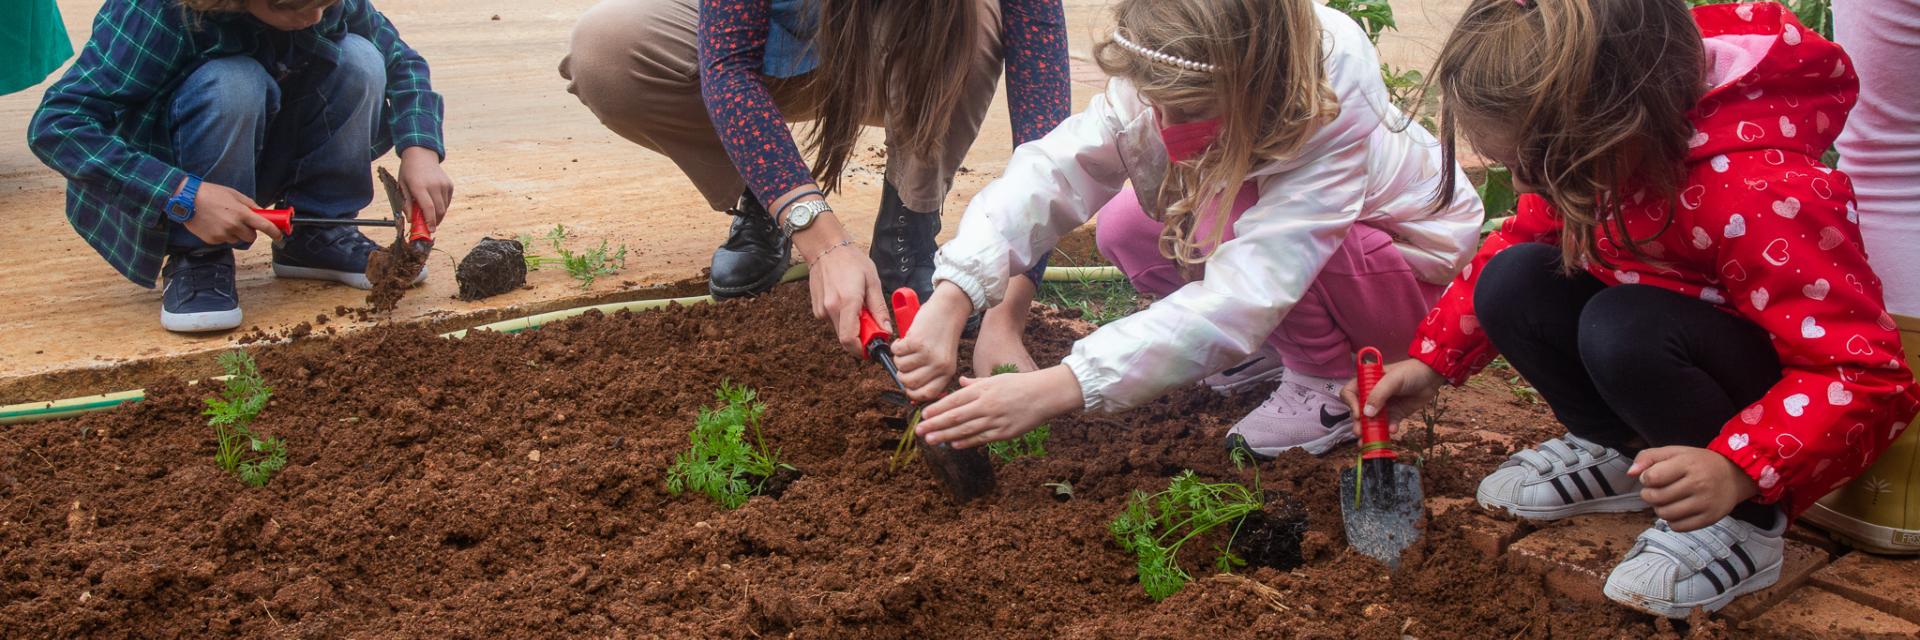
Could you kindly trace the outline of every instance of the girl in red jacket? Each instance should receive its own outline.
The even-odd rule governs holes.
[[[1653,510],[1657,517],[1609,576],[1604,592],[1617,601],[1660,615],[1683,617],[1696,606],[1711,610],[1777,581],[1786,522],[1864,469],[1920,409],[1920,399],[1862,245],[1850,179],[1819,161],[1843,125],[1856,94],[1856,77],[1845,54],[1772,2],[1687,8],[1684,3],[1635,0],[1475,0],[1448,41],[1435,73],[1445,107],[1442,139],[1451,155],[1458,131],[1478,152],[1511,168],[1524,194],[1517,215],[1492,236],[1423,325],[1406,361],[1393,366],[1363,412],[1400,414],[1429,400],[1443,382],[1461,383],[1500,353],[1538,389],[1570,434],[1519,453],[1480,483],[1478,500],[1526,518],[1549,520],[1587,512]]]

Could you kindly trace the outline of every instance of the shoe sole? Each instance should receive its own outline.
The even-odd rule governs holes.
[[[1314,456],[1320,456],[1349,441],[1357,439],[1350,427],[1341,427],[1320,438],[1290,447],[1269,448],[1264,451],[1247,444],[1244,436],[1236,433],[1230,433],[1227,438],[1227,447],[1230,452],[1238,450],[1243,451],[1260,461],[1271,461],[1287,451],[1301,449]]]
[[[778,268],[770,270],[769,275],[749,285],[738,287],[720,287],[709,281],[709,294],[716,299],[723,299],[749,297],[764,293],[778,285],[791,265],[790,261],[783,261],[782,265]]]
[[[1815,504],[1802,515],[1800,520],[1839,535],[1845,543],[1855,548],[1881,555],[1906,556],[1920,555],[1920,530],[1905,529],[1872,523],[1832,509],[1823,504]]]
[[[274,263],[272,267],[274,275],[278,278],[315,280],[340,283],[359,290],[370,290],[374,287],[365,274],[326,269],[303,267]],[[417,286],[426,280],[429,269],[429,265],[424,265],[409,286]]]
[[[161,325],[168,331],[179,333],[197,333],[232,330],[239,327],[243,321],[243,313],[240,308],[223,311],[188,313],[173,313],[161,310]]]
[[[1223,385],[1206,385],[1219,395],[1231,396],[1243,392],[1254,386],[1277,379],[1284,374],[1284,367],[1275,367],[1274,369],[1243,379]]]
[[[1625,606],[1651,614],[1672,619],[1683,619],[1689,617],[1694,610],[1702,608],[1709,613],[1716,612],[1737,597],[1765,589],[1777,583],[1783,562],[1777,560],[1734,588],[1713,598],[1697,602],[1667,604],[1646,600],[1639,596],[1615,587],[1610,581],[1603,589],[1604,594],[1610,599]]]
[[[1483,508],[1501,510],[1523,519],[1538,521],[1551,521],[1579,515],[1595,513],[1627,513],[1647,510],[1651,508],[1636,492],[1609,497],[1583,501],[1557,507],[1531,507],[1509,504],[1491,498],[1483,492],[1476,490],[1476,500]]]

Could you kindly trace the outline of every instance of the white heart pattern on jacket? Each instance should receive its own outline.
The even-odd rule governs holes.
[[[1733,451],[1738,451],[1744,449],[1749,443],[1750,439],[1747,433],[1738,433],[1728,437],[1728,446]]]
[[[1804,448],[1804,444],[1798,437],[1788,433],[1783,433],[1776,436],[1776,453],[1783,459],[1789,459],[1793,457]]]
[[[1749,295],[1750,300],[1756,311],[1764,311],[1770,300],[1770,294],[1766,288],[1762,287],[1758,287],[1751,291]]]
[[[1692,243],[1695,248],[1701,250],[1708,250],[1712,245],[1712,241],[1705,229],[1696,226],[1692,230]]]
[[[1846,219],[1853,224],[1858,225],[1859,221],[1858,212],[1855,203],[1850,200],[1846,204]]]
[[[1835,381],[1828,386],[1827,393],[1827,400],[1829,404],[1836,406],[1845,406],[1852,403],[1854,397],[1851,391],[1847,390],[1843,382]]]
[[[1729,221],[1723,228],[1723,237],[1727,239],[1733,239],[1745,236],[1747,229],[1744,216],[1736,213],[1730,216]]]
[[[1870,342],[1864,336],[1856,334],[1850,338],[1846,344],[1846,347],[1850,355],[1872,355],[1875,351]],[[1824,329],[1822,332],[1824,336]]]
[[[1736,6],[1735,12],[1738,17],[1744,21],[1750,22],[1754,19],[1753,8],[1752,4],[1741,3]]]
[[[1688,141],[1689,148],[1698,148],[1705,145],[1710,140],[1709,135],[1704,132],[1695,131]]]
[[[1464,334],[1472,335],[1480,329],[1480,324],[1476,316],[1472,315],[1463,315],[1459,321],[1460,328]]]
[[[1723,173],[1727,172],[1730,167],[1730,160],[1725,154],[1717,155],[1710,159],[1710,165],[1716,172]],[[1751,125],[1751,123],[1741,123],[1744,124]]]
[[[1722,293],[1719,289],[1712,287],[1703,287],[1699,295],[1700,299],[1706,302],[1717,305],[1724,305],[1726,301]]]
[[[1801,203],[1796,197],[1788,197],[1781,200],[1774,202],[1771,206],[1772,211],[1779,216],[1789,219],[1797,217],[1801,210]]]
[[[1782,40],[1791,46],[1799,45],[1802,41],[1802,37],[1799,29],[1789,25],[1782,34]]]
[[[1882,311],[1876,321],[1876,323],[1883,331],[1893,331],[1897,329],[1897,325],[1894,319],[1888,312]]]
[[[1790,138],[1797,137],[1797,126],[1786,116],[1781,116],[1779,120],[1779,128],[1783,136]]]
[[[1790,255],[1787,242],[1784,238],[1777,238],[1769,243],[1763,253],[1763,257],[1771,264],[1777,267],[1786,265],[1790,260]]]
[[[1816,127],[1817,133],[1824,133],[1828,131],[1831,126],[1831,122],[1829,117],[1825,111],[1816,112]]]
[[[1815,318],[1810,316],[1803,318],[1801,325],[1801,333],[1804,339],[1817,339],[1825,337],[1827,333],[1825,329],[1818,324]]]
[[[1736,127],[1736,135],[1742,142],[1752,142],[1764,137],[1765,131],[1760,125],[1749,121],[1740,121]],[[1718,161],[1726,156],[1722,155],[1714,157],[1714,169],[1724,172]],[[1747,98],[1750,100],[1757,99],[1760,91],[1756,90],[1748,92]]]
[[[1705,186],[1696,184],[1682,191],[1680,198],[1682,206],[1689,210],[1694,210],[1699,208],[1706,190]]]
[[[1845,242],[1845,236],[1840,230],[1834,227],[1829,226],[1822,228],[1819,234],[1819,240],[1818,245],[1821,250],[1825,251],[1829,251],[1839,246]]]
[[[1839,78],[1846,74],[1846,66],[1844,60],[1838,60],[1832,72],[1830,73],[1829,78]]]
[[[1735,260],[1730,260],[1721,267],[1722,277],[1731,282],[1745,282],[1747,275],[1742,264]]]
[[[1803,286],[1802,293],[1808,298],[1818,301],[1824,300],[1830,292],[1831,288],[1829,281],[1823,278],[1819,278],[1810,284]]]
[[[1749,425],[1758,425],[1764,416],[1764,405],[1755,403],[1743,410],[1740,415],[1742,421]],[[1733,437],[1741,438],[1741,443],[1744,447],[1745,439],[1745,434],[1740,434]]]
[[[1616,280],[1622,284],[1638,284],[1640,281],[1640,274],[1636,272],[1616,270],[1614,272]]]
[[[1421,342],[1421,354],[1430,354],[1437,350],[1437,342],[1430,338],[1423,338]]]
[[[1811,400],[1809,396],[1805,394],[1793,394],[1783,399],[1783,407],[1786,413],[1793,417],[1800,417],[1804,414],[1806,407],[1810,404]]]
[[[1823,178],[1816,178],[1810,183],[1816,195],[1823,199],[1827,198],[1831,198],[1832,194],[1831,186],[1827,180]]]
[[[1779,479],[1776,469],[1771,464],[1763,467],[1761,475],[1756,484],[1763,490],[1767,490],[1772,488],[1778,483]]]

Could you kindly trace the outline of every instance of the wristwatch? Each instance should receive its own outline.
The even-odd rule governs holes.
[[[780,221],[783,232],[789,236],[809,228],[820,216],[833,211],[825,200],[813,200],[793,203],[786,206],[783,219]]]
[[[168,219],[177,224],[183,224],[194,218],[197,192],[202,183],[202,178],[190,175],[186,179],[179,193],[168,200],[165,205],[165,213]]]

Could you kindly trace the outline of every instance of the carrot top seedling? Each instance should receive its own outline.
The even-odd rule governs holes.
[[[251,424],[268,403],[273,391],[260,374],[254,360],[243,351],[233,351],[220,355],[218,362],[228,376],[220,397],[204,399],[207,407],[202,414],[209,416],[209,424],[214,428],[217,442],[216,463],[222,470],[235,474],[245,484],[255,487],[264,486],[276,472],[287,465],[287,447],[281,438],[262,438],[251,430]]]
[[[761,418],[766,409],[753,389],[724,382],[715,394],[721,404],[712,408],[702,408],[690,433],[690,448],[678,456],[667,473],[667,489],[675,496],[689,490],[703,493],[727,509],[738,508],[763,489],[778,470],[793,468],[778,461],[778,452],[768,448],[761,433]],[[750,429],[755,442],[750,445],[745,439]]]
[[[1146,594],[1157,602],[1175,594],[1194,578],[1178,565],[1178,555],[1184,544],[1216,528],[1231,525],[1236,536],[1245,517],[1263,508],[1258,492],[1234,483],[1204,483],[1190,469],[1173,478],[1166,490],[1158,493],[1134,492],[1125,509],[1108,526],[1121,548],[1135,555],[1139,580]],[[1215,561],[1216,568],[1223,573],[1246,563],[1231,552],[1231,537]]]
[[[572,235],[563,225],[557,225],[542,238],[552,249],[556,256],[545,256],[535,253],[534,237],[525,235],[519,238],[525,250],[524,258],[528,271],[537,270],[549,265],[559,265],[567,271],[571,277],[581,282],[581,289],[589,289],[598,278],[616,274],[624,269],[627,246],[621,245],[615,250],[610,250],[607,242],[603,239],[597,248],[578,253],[566,247],[565,243]]]

